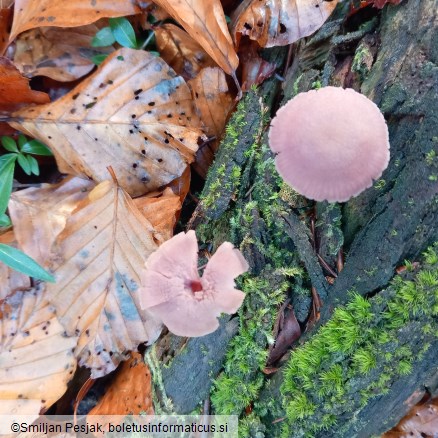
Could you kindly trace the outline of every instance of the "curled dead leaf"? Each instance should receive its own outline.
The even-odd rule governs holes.
[[[64,229],[67,219],[80,201],[86,197],[88,192],[95,186],[93,182],[75,177],[69,177],[58,184],[44,184],[40,187],[33,187],[15,192],[11,196],[8,208],[14,228],[15,235],[21,250],[31,257],[40,264],[45,266],[50,254],[51,248],[59,233]]]
[[[23,76],[10,60],[4,57],[0,57],[0,111],[13,111],[21,107],[32,103],[39,104],[44,104],[50,101],[49,96],[45,93],[37,91],[31,90],[29,84],[29,80]]]
[[[89,413],[89,415],[138,415],[143,412],[149,415],[153,415],[151,374],[149,368],[144,362],[141,355],[136,352],[132,352],[130,358],[122,364],[112,384],[98,403]]]
[[[9,35],[10,24],[12,23],[12,15],[13,10],[9,8],[9,9],[2,5],[2,9],[0,9],[0,55],[4,54],[8,45]]]
[[[32,77],[40,75],[49,77],[58,81],[73,81],[89,73],[96,66],[92,61],[93,56],[101,54],[108,54],[115,50],[111,47],[97,48],[91,48],[91,41],[99,29],[94,23],[89,25],[72,28],[43,27],[30,30],[19,35],[16,41],[16,48],[14,56],[14,63],[25,76]]]
[[[145,51],[123,48],[111,54],[98,70],[67,94],[50,105],[27,109],[14,113],[15,121],[10,124],[45,143],[53,150],[60,172],[91,178],[97,182],[108,179],[108,165],[113,168],[121,186],[132,196],[139,196],[163,186],[182,174],[189,162],[193,161],[199,139],[202,135],[189,88],[181,77],[176,75],[172,69],[162,60]]]
[[[227,25],[220,0],[211,0],[207,2],[204,0],[155,0],[155,2],[169,13],[175,20],[181,24],[194,40],[198,42],[217,64],[229,75],[233,75],[239,63]]]
[[[196,41],[185,31],[171,23],[167,23],[155,29],[155,34],[157,46],[161,57],[174,69],[176,73],[181,75],[184,79],[188,80],[194,78],[204,67],[214,67],[216,64],[212,59]]]
[[[171,188],[166,188],[163,192],[154,197],[146,196],[133,200],[136,206],[151,224],[157,232],[161,234],[164,240],[168,240],[172,237],[178,214],[182,206],[179,195],[174,194]]]
[[[230,91],[227,83],[225,75],[221,69],[215,67],[203,69],[193,80],[189,81],[189,85],[192,90],[196,107],[203,123],[206,134],[210,137],[215,137],[214,141],[206,143],[200,147],[196,155],[196,160],[193,167],[199,174],[205,178],[208,170],[213,160],[226,124],[229,116],[235,105],[234,97]]]
[[[236,9],[232,16],[231,28],[233,37],[238,47],[241,35],[247,35],[251,39],[257,41],[261,47],[281,46],[290,44],[313,33],[320,28],[335,8],[339,0],[244,0]]]
[[[249,91],[252,86],[260,84],[274,73],[277,67],[276,65],[265,60],[260,56],[258,52],[260,48],[257,42],[245,38],[241,43],[239,47],[239,54],[241,61],[241,73],[242,91]]]
[[[152,318],[149,312],[142,310],[139,303],[138,290],[140,283],[140,274],[149,255],[156,250],[163,238],[144,217],[136,207],[127,193],[110,181],[105,181],[95,187],[69,218],[63,231],[59,236],[54,246],[52,267],[57,282],[46,286],[50,301],[56,309],[58,317],[69,334],[77,334],[79,338],[78,346],[75,352],[81,366],[91,367],[91,378],[100,377],[114,370],[120,362],[126,358],[127,352],[137,348],[138,344],[145,342],[153,342],[161,332],[161,324]]]
[[[70,27],[80,26],[92,23],[103,17],[118,17],[137,14],[141,11],[134,1],[116,0],[75,0],[74,2],[54,0],[15,0],[14,16],[10,39],[11,40],[15,39],[18,34],[27,30],[43,26]]]
[[[400,420],[399,424],[389,431],[382,435],[382,438],[409,438],[413,437],[418,438],[428,437],[435,438],[438,430],[438,399],[436,398],[422,404],[416,405],[409,411],[407,415]]]
[[[16,292],[0,304],[0,331],[2,335],[0,350],[0,414],[7,414],[15,413],[37,415],[49,407],[63,395],[76,367],[76,362],[73,353],[77,341],[77,337],[69,337],[55,315],[54,309],[47,304],[45,291],[41,287],[21,292]]]

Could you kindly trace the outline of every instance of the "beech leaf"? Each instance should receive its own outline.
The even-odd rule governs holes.
[[[102,376],[114,370],[120,362],[126,358],[127,352],[136,348],[141,342],[154,342],[161,330],[161,324],[152,318],[149,312],[141,309],[139,302],[138,292],[143,265],[150,254],[156,250],[163,239],[135,206],[130,197],[112,181],[105,181],[92,190],[88,196],[77,208],[68,220],[66,226],[53,247],[52,269],[57,280],[56,284],[47,286],[50,301],[55,307],[59,318],[69,334],[77,333],[80,337],[75,354],[79,360],[79,365],[91,368],[91,378]]]
[[[196,155],[196,161],[193,168],[205,179],[209,168],[212,163],[227,121],[229,116],[235,105],[234,99],[228,87],[225,75],[221,69],[215,67],[213,68],[205,68],[193,79],[189,83],[194,96],[194,100],[202,121],[205,127],[204,130],[209,137],[215,137],[215,140],[201,146]]]
[[[79,178],[69,177],[58,184],[43,184],[39,187],[32,187],[13,193],[9,203],[9,211],[14,227],[14,233],[21,249],[41,265],[46,266],[51,248],[59,233],[64,229],[67,219],[81,200],[85,198],[94,185],[92,182]]]
[[[239,63],[227,25],[222,6],[220,0],[212,0],[208,1],[202,0],[155,0],[155,3],[164,9],[191,35],[194,40],[198,42],[217,64],[228,74],[234,76],[234,73]]]
[[[115,377],[111,385],[97,404],[89,413],[89,415],[138,415],[143,412],[152,416],[154,412],[152,402],[152,382],[150,370],[139,353],[134,352],[128,360],[122,364]]]
[[[29,80],[23,76],[10,60],[4,57],[0,57],[0,111],[12,111],[30,103],[41,104],[46,103],[50,101],[49,96],[45,93],[31,90],[29,86]]]
[[[91,178],[98,183],[108,178],[107,166],[112,166],[121,186],[133,196],[138,196],[165,185],[182,174],[188,163],[193,161],[199,137],[202,136],[189,88],[181,77],[176,75],[163,60],[143,51],[124,48],[111,54],[94,74],[84,80],[70,92],[50,105],[24,109],[13,114],[16,121],[9,124],[46,144],[53,151],[60,172]]]
[[[290,44],[313,33],[320,28],[335,8],[339,0],[244,0],[236,9],[232,16],[231,28],[233,37],[237,45],[239,45],[241,35],[246,35],[251,39],[257,41],[261,47],[281,46]]]
[[[13,23],[10,38],[11,41],[20,33],[27,30],[43,26],[70,27],[80,26],[92,23],[103,17],[118,17],[140,13],[140,9],[135,2],[120,0],[80,0],[70,1],[48,0],[15,0],[14,15]]]
[[[3,1],[0,10],[0,55],[3,55],[8,46],[9,32],[10,26],[12,22],[12,15],[13,11],[12,8],[7,8]]]
[[[14,62],[21,72],[27,77],[44,76],[63,82],[75,80],[89,73],[95,66],[91,58],[101,54],[107,55],[112,52],[114,48],[90,48],[93,37],[98,35],[99,27],[94,24],[72,28],[43,27],[30,30],[19,35],[16,41],[16,48],[14,56]]]
[[[47,305],[44,289],[37,288],[24,291],[19,291],[5,299],[0,305],[0,331],[2,335],[0,349],[0,414],[7,414],[18,413],[37,415],[40,411],[48,408],[64,393],[76,367],[76,361],[72,352],[76,345],[77,338],[67,336],[64,329],[59,322],[52,307]]]
[[[217,65],[205,51],[200,44],[191,37],[187,32],[171,23],[167,23],[155,29],[155,33],[156,43],[161,57],[174,69],[176,73],[184,77],[186,80],[194,78],[204,67],[213,67]]]

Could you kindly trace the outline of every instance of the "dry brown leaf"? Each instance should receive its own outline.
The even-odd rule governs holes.
[[[181,209],[181,203],[179,195],[174,194],[171,188],[166,188],[160,195],[153,197],[146,196],[134,199],[134,203],[144,216],[151,224],[156,231],[161,234],[164,240],[167,240],[171,238],[173,234],[173,230],[177,219],[177,215]]]
[[[0,332],[2,336],[0,351],[0,410],[1,414],[19,413],[36,415],[49,407],[63,395],[76,367],[76,362],[73,353],[77,341],[76,337],[68,337],[58,320],[52,307],[46,304],[45,293],[43,289],[32,289],[9,296],[0,306]]]
[[[0,10],[0,55],[3,55],[9,43],[9,33],[10,25],[12,21],[12,9],[6,9],[3,4]]]
[[[405,417],[401,419],[398,425],[389,431],[382,435],[382,438],[412,438],[410,437],[418,438],[431,437],[436,438],[438,431],[438,399],[436,398],[424,404],[414,406]]]
[[[149,415],[154,415],[152,400],[151,372],[139,353],[135,352],[131,354],[131,358],[122,364],[112,384],[98,403],[89,413],[89,415],[138,415],[143,412]]]
[[[181,176],[173,181],[166,186],[170,187],[175,194],[179,195],[181,203],[182,205],[190,190],[191,176],[191,170],[188,166]]]
[[[171,23],[167,23],[154,29],[155,33],[156,43],[161,57],[179,74],[186,80],[194,78],[203,68],[217,66],[213,60],[204,50],[201,45],[196,42],[188,33]]]
[[[182,174],[188,163],[193,160],[199,138],[202,134],[198,127],[200,123],[196,115],[190,91],[182,77],[176,75],[164,61],[145,51],[123,48],[109,56],[98,71],[83,81],[69,93],[50,105],[22,110],[14,114],[18,121],[10,124],[42,141],[53,150],[60,172],[89,177],[99,182],[109,178],[107,167],[112,166],[121,186],[132,196],[139,196],[165,185]]]
[[[234,12],[232,18],[231,27],[233,37],[238,47],[241,35],[247,35],[251,39],[256,40],[261,47],[281,46],[290,44],[313,33],[320,28],[335,8],[339,0],[244,0]]]
[[[205,131],[208,136],[214,137],[217,139],[201,146],[196,155],[196,161],[194,164],[194,168],[199,174],[205,178],[209,167],[213,160],[226,124],[229,116],[235,105],[235,101],[228,87],[224,73],[218,68],[207,68],[202,70],[198,76],[189,82],[194,98],[195,104],[201,117],[202,122],[205,126]]]
[[[163,239],[138,210],[128,195],[111,181],[105,181],[97,186],[77,208],[68,220],[66,226],[54,245],[53,269],[57,282],[47,285],[50,300],[57,310],[57,315],[69,334],[77,333],[80,337],[76,354],[81,365],[91,368],[91,377],[96,378],[109,373],[125,358],[127,352],[134,349],[142,342],[153,342],[161,331],[161,324],[155,321],[148,312],[141,309],[137,292],[140,284],[140,274],[149,255],[156,249]]]
[[[241,61],[241,75],[242,91],[249,91],[254,85],[258,85],[271,76],[275,71],[277,67],[276,65],[265,60],[258,53],[260,47],[256,41],[245,38],[241,43],[239,47],[239,54]]]
[[[30,103],[43,104],[50,101],[49,96],[45,93],[31,90],[29,86],[29,80],[21,75],[19,71],[10,60],[4,57],[0,57],[0,111],[12,111]]]
[[[2,300],[11,294],[19,290],[26,289],[30,287],[30,278],[26,275],[12,269],[8,266],[3,263],[0,263],[0,300]],[[16,248],[19,246],[15,238],[14,231],[10,230],[0,236],[0,243],[10,245]]]
[[[32,77],[40,75],[49,77],[58,81],[73,81],[89,73],[95,66],[91,59],[94,55],[108,54],[115,50],[111,47],[97,48],[91,48],[91,41],[100,28],[94,24],[72,28],[43,27],[30,30],[21,34],[16,41],[16,48],[14,56],[14,63],[25,76]]]
[[[51,0],[16,0],[15,2],[13,26],[11,31],[10,40],[15,39],[18,34],[27,30],[43,26],[70,27],[80,26],[92,23],[103,17],[117,17],[138,14],[140,10],[135,1],[129,0],[77,0],[73,1]]]
[[[229,33],[222,6],[219,0],[155,0],[154,2],[166,10],[177,22],[181,24],[194,40],[198,42],[217,64],[228,74],[234,76],[239,60],[235,51],[231,37]]]
[[[42,184],[40,188],[34,187],[12,193],[8,207],[10,216],[14,227],[15,235],[21,250],[45,267],[50,254],[51,248],[59,233],[64,229],[67,219],[78,204],[95,185],[90,181],[75,177],[69,177],[58,184]]]

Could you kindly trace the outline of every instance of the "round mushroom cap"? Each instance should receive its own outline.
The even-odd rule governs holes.
[[[357,195],[373,184],[373,180],[378,179],[389,162],[389,137],[386,122],[378,107],[369,99],[352,89],[344,89],[336,87],[327,87],[299,94],[280,109],[272,121],[269,136],[270,149],[276,154],[275,162],[277,170],[284,180],[298,192],[306,197],[317,201],[344,202]]]

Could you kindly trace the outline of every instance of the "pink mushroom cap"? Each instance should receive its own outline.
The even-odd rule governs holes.
[[[242,274],[248,270],[248,264],[239,251],[229,242],[223,243],[209,261],[201,278],[198,273],[198,246],[195,232],[191,230],[186,233],[180,233],[162,244],[147,260],[142,277],[142,286],[140,290],[140,303],[143,309],[148,311],[163,322],[172,333],[181,336],[203,336],[216,330],[220,326],[217,318],[222,313],[234,314],[243,302],[245,294],[235,288],[234,278]]]
[[[352,89],[344,89],[336,87],[326,87],[299,94],[280,109],[272,121],[269,136],[270,149],[276,154],[275,162],[277,170],[284,180],[299,193],[310,199],[333,202],[344,202],[357,195],[372,185],[374,180],[379,178],[389,162],[389,137],[386,122],[378,107],[369,99]]]

